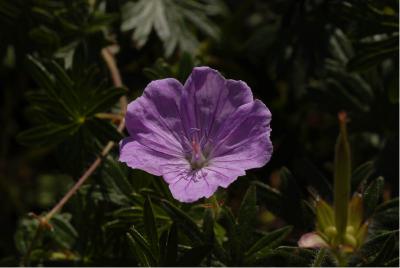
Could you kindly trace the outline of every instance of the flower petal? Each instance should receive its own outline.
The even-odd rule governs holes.
[[[163,166],[178,161],[182,161],[181,159],[172,157],[169,155],[156,150],[154,150],[139,143],[136,139],[131,137],[128,137],[123,139],[120,143],[120,156],[119,161],[124,162],[130,167],[136,169],[141,169],[145,171],[154,175],[158,176],[162,175]]]
[[[241,168],[245,170],[248,169],[260,167],[266,164],[269,160],[272,154],[273,147],[270,138],[270,126],[271,114],[267,107],[259,100],[255,100],[254,102],[243,105],[236,110],[226,121],[218,133],[216,140],[218,142],[213,149],[210,162],[211,165],[223,165],[227,168],[231,167],[236,169]]]
[[[208,67],[196,67],[193,71],[185,84],[180,105],[182,114],[183,125],[187,135],[190,139],[190,131],[195,128],[200,130],[200,137],[213,138],[223,123],[226,117],[232,113],[240,106],[253,101],[253,97],[250,89],[243,81],[226,80],[219,72]]]
[[[307,233],[301,236],[300,240],[298,242],[298,246],[302,248],[325,248],[329,246],[322,237],[315,232],[309,232],[311,233]]]
[[[176,79],[163,79],[151,82],[144,91],[143,95],[128,105],[126,120],[126,126],[131,137],[146,147],[155,151],[177,157],[183,157],[183,149],[181,141],[184,137],[181,119],[178,105],[182,91],[182,86]]]
[[[211,196],[217,189],[218,185],[209,182],[210,177],[207,170],[202,169],[196,170],[191,170],[189,165],[181,163],[174,168],[169,165],[166,165],[163,171],[163,179],[169,183],[169,187],[174,198],[182,202],[194,202],[203,197],[207,198]]]

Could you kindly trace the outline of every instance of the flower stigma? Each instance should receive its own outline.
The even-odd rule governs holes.
[[[205,166],[206,164],[206,158],[203,153],[201,143],[202,139],[200,142],[197,134],[200,130],[195,128],[192,128],[193,132],[192,134],[191,147],[191,157],[190,162],[192,170],[196,170],[201,168]]]

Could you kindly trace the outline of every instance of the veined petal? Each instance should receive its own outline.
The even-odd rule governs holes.
[[[190,136],[190,129],[200,129],[199,135],[207,139],[213,139],[218,130],[222,125],[227,116],[234,112],[239,106],[253,101],[253,97],[250,88],[242,81],[226,80],[219,72],[208,67],[196,67],[193,71],[185,84],[180,105],[182,114],[183,125],[187,135]]]
[[[124,162],[130,167],[136,169],[141,169],[145,171],[154,175],[158,176],[162,175],[163,166],[173,163],[178,162],[183,160],[173,156],[153,149],[146,146],[138,142],[135,138],[128,137],[123,139],[120,143],[120,154],[119,161]]]
[[[165,181],[169,184],[169,187],[174,198],[182,202],[193,202],[203,197],[207,198],[211,196],[217,189],[219,186],[209,181],[212,178],[210,178],[207,170],[203,169],[195,170],[191,170],[189,165],[178,165],[175,167],[166,164],[166,168],[163,171],[163,177]]]
[[[217,142],[214,147],[211,156],[210,163],[217,165],[225,165],[225,167],[248,169],[260,167],[266,164],[269,160],[272,154],[273,149],[270,137],[271,130],[269,125],[271,118],[271,114],[266,106],[260,100],[255,100],[254,102],[243,105],[236,110],[226,121],[218,133],[216,137]]]
[[[176,79],[163,79],[151,82],[144,91],[143,95],[128,105],[126,117],[126,125],[130,136],[144,146],[159,152],[177,157],[183,157],[183,153],[184,149],[181,141],[184,137],[181,118],[179,110],[179,103],[182,92],[182,86]]]

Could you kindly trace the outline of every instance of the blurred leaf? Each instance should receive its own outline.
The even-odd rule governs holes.
[[[137,259],[141,266],[148,267],[152,266],[150,260],[148,260],[148,257],[144,251],[142,251],[139,245],[130,233],[126,233],[127,237],[128,243],[132,249]]]
[[[355,260],[357,264],[357,266],[369,266],[368,263],[372,261],[377,257],[379,252],[381,251],[383,255],[382,249],[389,240],[389,244],[393,242],[391,242],[393,236],[397,237],[398,240],[398,230],[394,231],[384,232],[378,235],[369,238],[360,249],[357,255],[356,254],[357,259]],[[394,249],[398,248],[398,242],[396,246],[396,247],[392,248]]]
[[[373,161],[367,161],[359,166],[353,171],[352,176],[352,190],[354,191],[359,187],[360,187],[362,183],[367,183],[371,175],[374,171],[375,169],[375,165]]]
[[[33,146],[41,146],[47,144],[51,141],[51,143],[58,143],[66,139],[77,131],[80,125],[73,123],[67,125],[63,125],[49,124],[38,126],[22,132],[17,136],[18,141],[24,145]]]
[[[256,219],[257,214],[256,195],[256,189],[255,185],[251,185],[248,189],[242,201],[238,214],[237,219],[238,223],[237,228],[238,239],[242,242],[242,247],[245,248],[252,242],[252,237],[253,229],[255,225],[257,218]]]
[[[237,225],[235,221],[235,219],[230,209],[225,207],[222,211],[221,216],[222,219],[226,230],[229,243],[228,244],[229,251],[230,255],[230,259],[228,264],[227,265],[229,266],[242,265],[243,261],[243,255],[244,253],[241,246],[241,241],[238,234],[237,229]]]
[[[51,226],[52,224],[53,230],[51,233],[51,237],[60,245],[66,249],[72,249],[76,240],[78,239],[78,234],[74,227],[71,225],[70,220],[71,216],[68,214],[63,213],[65,214],[58,214],[53,217],[50,221]]]
[[[375,227],[381,229],[394,230],[398,228],[399,224],[399,217],[398,219],[399,211],[399,198],[395,198],[382,204],[377,207],[376,208],[372,219]]]
[[[143,215],[144,219],[143,219],[145,231],[147,237],[152,251],[154,255],[159,255],[159,249],[158,245],[159,241],[158,240],[158,236],[156,224],[152,206],[151,201],[148,197],[146,197],[143,209]]]
[[[202,0],[197,2],[192,0],[187,1],[167,0],[162,1],[156,0],[140,0],[136,2],[129,2],[124,5],[122,9],[122,19],[121,30],[124,31],[134,30],[132,37],[139,49],[146,44],[153,27],[155,31],[164,44],[165,55],[170,57],[178,45],[182,51],[193,53],[198,45],[198,41],[195,33],[185,25],[189,23],[207,35],[215,39],[219,37],[219,31],[217,26],[209,20],[208,16],[222,14],[226,11],[223,8],[210,10],[207,4],[211,1]],[[222,2],[218,0],[211,3],[215,7],[222,7]]]
[[[245,253],[246,258],[245,263],[250,264],[255,263],[261,259],[271,250],[278,246],[286,237],[292,230],[292,226],[287,226],[265,234]]]
[[[388,237],[383,246],[378,253],[373,259],[373,260],[368,263],[368,266],[378,266],[384,264],[384,263],[389,261],[395,257],[398,253],[398,237],[396,240],[396,236],[393,234]]]
[[[150,246],[147,240],[138,232],[134,226],[132,226],[127,234],[129,240],[131,244],[134,248],[138,258],[142,261],[142,265],[147,266],[151,266],[156,265],[156,258],[150,248]]]
[[[14,238],[15,245],[18,251],[21,255],[24,255],[27,251],[37,231],[39,223],[36,219],[28,218],[23,218],[19,223]]]
[[[308,183],[310,185],[316,189],[319,195],[320,195],[326,198],[326,197],[330,197],[332,194],[332,186],[328,179],[322,174],[314,164],[307,159],[301,159],[297,161],[296,170],[296,176],[300,176],[304,178]]]
[[[176,222],[180,229],[196,244],[202,244],[203,240],[204,237],[203,237],[202,233],[197,225],[192,219],[191,217],[171,203],[169,201],[165,200],[161,200],[162,205],[173,221]]]
[[[161,259],[161,264],[164,266],[172,266],[176,264],[177,257],[178,253],[178,238],[177,227],[175,223],[173,223],[167,232],[166,230],[161,237],[160,241]]]
[[[393,59],[397,57],[398,53],[398,36],[394,36],[381,41],[372,42],[367,44],[363,44],[363,47],[359,50],[358,54],[354,57],[348,62],[347,67],[349,71],[360,71],[369,69],[376,66],[386,59]]]
[[[384,180],[382,177],[378,177],[378,178],[371,182],[371,183],[365,191],[363,195],[364,212],[365,217],[367,218],[374,212],[383,193],[383,188]]]

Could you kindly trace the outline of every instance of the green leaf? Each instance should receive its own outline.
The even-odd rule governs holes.
[[[125,195],[126,198],[130,198],[131,194],[133,193],[133,189],[132,186],[128,180],[126,175],[121,164],[111,158],[106,158],[104,161],[104,170],[105,176],[103,177],[108,178],[109,183],[107,187],[114,188],[117,193],[121,195]]]
[[[178,254],[178,230],[176,225],[174,222],[169,230],[168,235],[167,246],[167,250],[165,256],[165,262],[166,266],[170,266],[175,265]]]
[[[55,87],[55,80],[53,75],[49,73],[45,67],[36,59],[32,56],[28,54],[27,59],[28,65],[27,63],[28,70],[32,76],[42,89],[44,89],[50,97],[55,98],[57,98],[57,95],[54,89]]]
[[[179,227],[194,243],[198,244],[202,244],[204,238],[202,233],[197,225],[192,219],[192,218],[180,209],[168,201],[166,200],[162,200],[161,202],[163,207],[173,221],[176,222]]]
[[[92,137],[96,137],[101,143],[105,143],[111,140],[116,142],[120,141],[123,137],[121,133],[116,129],[116,127],[109,122],[96,118],[91,118],[87,120],[85,120],[85,122],[84,127],[88,129],[90,132]]]
[[[378,253],[373,259],[373,260],[368,263],[368,266],[381,266],[386,262],[390,261],[393,258],[398,254],[398,238],[393,234],[388,237],[383,246]],[[396,246],[397,243],[397,248]]]
[[[102,112],[109,110],[120,98],[122,96],[128,92],[125,88],[119,88],[111,87],[106,90],[96,91],[96,94],[93,94],[93,95],[89,101],[88,106],[85,112],[85,115],[89,116],[90,115],[94,115],[95,113]]]
[[[154,215],[153,208],[151,201],[148,197],[146,197],[143,209],[143,217],[145,232],[149,242],[150,243],[150,247],[153,253],[154,254],[159,255],[158,238],[157,228]]]
[[[164,232],[162,236],[163,237],[164,236],[165,238],[160,239],[161,260],[161,264],[164,266],[172,266],[176,265],[176,262],[178,254],[178,236],[176,223],[173,223],[168,231]]]
[[[362,47],[357,55],[348,62],[347,66],[348,70],[353,71],[360,71],[367,70],[379,64],[383,61],[387,59],[394,59],[398,54],[398,36],[393,36],[381,41],[371,42],[372,43],[363,44],[364,47]]]
[[[148,242],[137,230],[133,225],[129,230],[128,237],[132,244],[132,238],[135,243],[134,246],[135,250],[136,248],[137,254],[140,255],[144,255],[145,257],[145,262],[146,262],[152,265],[145,265],[148,266],[152,266],[156,264],[157,263],[156,258],[150,248],[150,246]],[[137,252],[141,252],[142,253],[139,253]]]
[[[263,235],[245,254],[246,258],[246,263],[250,264],[254,261],[260,259],[260,255],[270,249],[272,249],[279,245],[287,236],[292,230],[292,226],[286,226]]]
[[[142,266],[146,267],[150,267],[151,265],[151,263],[148,257],[144,251],[143,252],[139,246],[139,245],[130,233],[127,233],[126,236],[127,236],[128,244],[131,248],[132,249],[134,254],[138,260],[139,264]]]
[[[374,172],[375,168],[375,163],[372,161],[367,161],[359,166],[353,171],[352,176],[352,190],[354,191],[364,183],[367,182],[373,172]]]
[[[50,221],[51,226],[53,227],[53,231],[50,233],[52,238],[60,245],[66,249],[71,249],[78,238],[78,234],[74,227],[71,225],[70,220],[71,216],[67,214],[63,213],[65,214],[58,214],[53,217]]]
[[[204,211],[203,224],[203,231],[205,239],[205,243],[212,245],[214,242],[215,235],[214,232],[214,222],[213,213],[212,209],[207,209]]]
[[[387,241],[390,241],[392,235],[393,236],[398,237],[398,230],[396,230],[392,231],[384,232],[378,235],[376,235],[368,239],[362,246],[359,251],[359,254],[357,254],[359,257],[358,261],[361,263],[356,266],[369,266],[368,264],[369,262],[374,260],[378,254],[378,253],[382,251],[382,249]]]
[[[365,191],[363,195],[364,213],[364,215],[367,219],[374,212],[383,193],[384,180],[382,177],[378,177],[378,178],[371,182],[371,183]]]
[[[24,255],[27,251],[39,227],[39,223],[37,219],[35,219],[24,217],[19,223],[16,231],[14,236],[14,240],[16,248],[21,255]]]
[[[398,220],[399,210],[399,198],[395,198],[382,204],[377,207],[372,217],[373,217],[373,221],[375,226],[379,229],[393,230],[398,229],[399,219]]]
[[[228,264],[226,265],[231,266],[238,266],[242,264],[243,260],[243,256],[244,252],[242,250],[241,245],[241,241],[239,238],[237,231],[237,225],[235,221],[235,219],[230,209],[226,207],[225,206],[221,213],[221,217],[224,223],[224,226],[227,232],[227,235],[229,243],[228,244],[230,256],[230,260]]]
[[[193,53],[197,47],[198,43],[195,33],[190,29],[197,28],[206,35],[216,39],[219,37],[219,28],[207,17],[223,13],[223,9],[214,9],[212,13],[207,7],[206,1],[201,1],[197,2],[190,0],[186,1],[172,0],[139,0],[139,1],[126,3],[122,8],[122,18],[121,31],[127,31],[134,30],[132,37],[139,49],[146,44],[151,32],[153,28],[158,36],[163,42],[166,56],[171,56],[177,46],[183,51],[187,51]],[[222,6],[222,1],[213,1],[214,6]],[[187,27],[188,24],[194,27]]]
[[[17,136],[17,140],[21,143],[25,145],[32,146],[41,146],[47,144],[56,144],[73,135],[79,128],[81,126],[75,123],[71,123],[66,125],[47,124],[32,128],[28,130],[22,132]]]
[[[256,199],[256,189],[255,185],[251,185],[248,189],[243,199],[239,210],[237,219],[238,221],[237,232],[239,237],[238,238],[242,243],[243,248],[246,248],[252,241],[252,237],[254,226],[256,223],[257,210]]]

